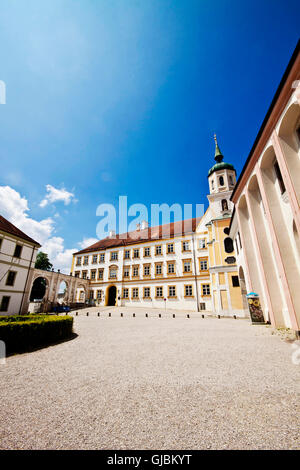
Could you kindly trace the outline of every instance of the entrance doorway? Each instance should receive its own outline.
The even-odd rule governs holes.
[[[116,302],[116,295],[117,289],[116,291],[116,286],[110,286],[108,289],[108,293],[107,306],[115,306]]]

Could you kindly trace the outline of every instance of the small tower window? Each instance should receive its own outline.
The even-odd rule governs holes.
[[[234,250],[233,242],[231,238],[230,237],[226,237],[224,240],[224,244],[225,252],[228,253],[232,253]]]
[[[231,175],[229,175],[229,179],[230,185],[234,185],[234,183],[233,176]]]
[[[275,172],[280,188],[280,189],[282,195],[286,190],[282,175],[278,164],[277,161],[274,164],[274,168]]]
[[[224,186],[224,180],[223,176],[220,176],[219,178],[219,182],[220,186]]]
[[[212,180],[211,183],[211,188],[213,192],[214,189],[214,180]]]
[[[226,199],[223,199],[221,202],[222,207],[222,211],[228,211],[228,204]]]

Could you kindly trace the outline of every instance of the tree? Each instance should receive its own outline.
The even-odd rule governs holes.
[[[40,251],[37,255],[36,261],[35,264],[35,268],[43,270],[49,271],[51,270],[53,266],[49,259],[47,254],[43,252]]]

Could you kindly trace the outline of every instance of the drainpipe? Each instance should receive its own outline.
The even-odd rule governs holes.
[[[198,291],[197,274],[197,266],[196,261],[195,246],[194,237],[194,233],[192,233],[192,246],[193,254],[194,266],[194,270],[195,274],[194,275],[195,279],[196,291],[197,312],[199,312],[200,311],[199,306],[199,295]]]
[[[21,312],[23,304],[26,288],[28,280],[30,270],[35,248],[35,245],[33,248],[31,257],[30,262],[27,273],[26,280],[24,287],[23,294],[22,292],[22,297],[19,311],[19,315],[21,315]]]

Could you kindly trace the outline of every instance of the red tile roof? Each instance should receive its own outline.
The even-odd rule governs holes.
[[[0,230],[9,234],[14,235],[14,236],[27,241],[34,244],[39,247],[41,246],[41,245],[23,232],[10,222],[2,216],[0,214]]]
[[[145,242],[169,238],[175,238],[173,237],[189,233],[194,232],[201,219],[199,216],[198,218],[188,219],[183,221],[173,222],[169,224],[160,225],[155,227],[150,227],[121,234],[117,234],[113,239],[108,237],[99,241],[92,245],[78,252],[74,253],[74,255],[82,254],[100,250],[122,246],[125,246],[139,242]]]

